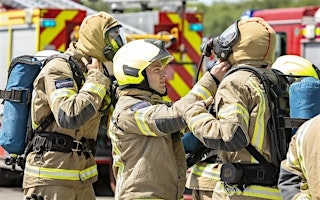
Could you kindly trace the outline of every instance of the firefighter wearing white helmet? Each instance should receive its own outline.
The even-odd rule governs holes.
[[[287,55],[277,58],[272,67],[274,69],[276,69],[287,75],[293,75],[292,83],[289,88],[290,117],[310,119],[301,126],[294,135],[291,140],[287,154],[286,159],[281,162],[280,172],[278,186],[280,190],[283,200],[300,199],[320,199],[319,191],[320,173],[317,167],[314,167],[320,155],[319,152],[318,142],[320,139],[319,129],[320,117],[319,99],[320,95],[319,90],[320,83],[319,76],[319,69],[309,61],[302,57],[294,55]],[[300,80],[299,76],[303,77]]]
[[[272,65],[272,69],[274,69],[278,70],[284,74],[287,75],[300,76],[304,77],[305,76],[313,77],[317,79],[319,79],[320,73],[319,69],[308,60],[300,56],[294,55],[286,55],[278,57]]]
[[[102,112],[110,103],[110,96],[108,91],[111,82],[104,72],[102,64],[108,60],[112,61],[113,55],[126,42],[120,24],[110,15],[104,12],[100,12],[84,18],[79,31],[79,41],[71,42],[69,47],[63,55],[65,59],[60,57],[50,60],[43,68],[34,82],[34,90],[32,95],[31,112],[32,124],[35,134],[29,148],[30,152],[27,156],[23,184],[25,199],[30,199],[35,197],[53,200],[67,199],[80,200],[95,200],[95,195],[92,183],[98,180],[98,171],[94,156],[98,131]]]
[[[166,102],[160,97],[166,95],[166,86],[165,80],[166,76],[165,67],[173,58],[165,48],[164,41],[149,39],[132,41],[122,47],[115,55],[113,61],[114,74],[118,82],[119,86],[117,91],[118,99],[115,110],[112,117],[109,133],[112,140],[113,150],[112,154],[114,159],[113,168],[116,178],[116,183],[115,199],[182,199],[185,187],[186,171],[185,155],[181,140],[182,130],[186,128],[186,124],[182,117],[185,106],[197,100],[203,100],[214,94],[217,88],[217,84],[215,79],[220,80],[230,66],[227,62],[223,62],[218,65],[215,70],[205,73],[202,78],[187,95],[174,103]]]
[[[232,24],[220,35],[202,45],[201,50],[208,57],[214,52],[218,58],[229,61],[232,66],[231,70],[222,80],[214,97],[213,112],[209,113],[206,105],[199,103],[190,104],[187,109],[184,116],[189,128],[193,133],[205,146],[217,151],[218,160],[205,157],[194,164],[188,178],[186,187],[193,190],[193,199],[198,200],[202,199],[229,200],[245,199],[249,200],[266,199],[281,199],[280,193],[277,187],[277,171],[275,167],[269,164],[265,167],[246,148],[250,143],[249,149],[256,150],[258,156],[266,163],[271,163],[271,156],[272,150],[268,122],[271,116],[265,89],[260,80],[252,71],[236,70],[237,68],[246,66],[266,70],[273,63],[276,46],[276,34],[272,27],[261,18],[254,17],[248,19],[238,20]]]

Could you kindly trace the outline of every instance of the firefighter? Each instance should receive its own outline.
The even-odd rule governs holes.
[[[246,148],[250,144],[269,162],[271,162],[271,153],[270,136],[267,127],[268,121],[271,115],[268,106],[268,100],[261,82],[252,72],[239,70],[224,77],[219,86],[215,94],[213,108],[211,112],[206,109],[214,98],[201,102],[197,102],[189,106],[184,114],[185,119],[191,132],[206,146],[217,151],[218,158],[207,162],[198,161],[192,168],[186,186],[193,190],[193,195],[194,199],[219,199],[223,200],[228,199],[281,199],[279,190],[276,186],[277,182],[276,178],[271,179],[278,174],[271,172],[270,180],[265,176],[258,177],[260,164]],[[203,44],[201,48],[205,55],[210,56],[213,50],[217,57],[223,60],[228,60],[232,65],[231,70],[238,67],[245,66],[249,66],[257,68],[266,68],[273,62],[276,45],[276,35],[274,30],[261,18],[254,18],[238,20],[230,26],[221,34],[215,38]],[[248,168],[254,172],[248,173]],[[246,177],[242,176],[244,173]]]
[[[46,64],[34,82],[34,90],[31,108],[32,125],[36,132],[31,142],[32,146],[31,151],[27,156],[23,184],[25,200],[35,197],[53,200],[68,199],[75,199],[91,200],[96,199],[92,184],[99,177],[94,157],[95,148],[101,113],[110,104],[110,97],[107,91],[111,82],[103,72],[102,63],[112,59],[116,51],[126,43],[121,25],[110,15],[104,12],[100,12],[86,17],[81,24],[78,42],[71,42],[64,55],[75,63],[77,71],[71,68],[69,62],[61,58],[53,59]],[[47,127],[42,130],[37,127]],[[46,122],[49,126],[43,126]],[[51,115],[53,119],[49,120]]]
[[[319,68],[312,63],[308,60],[300,56],[294,55],[284,55],[282,56],[278,57],[272,65],[272,68],[280,71],[284,74],[287,75],[300,76],[304,76],[313,77],[319,80],[320,72]],[[293,81],[297,80],[298,77],[291,80]]]
[[[319,149],[319,144],[320,136],[319,131],[320,115],[317,116],[304,123],[298,130],[296,134],[292,137],[287,155],[287,159],[282,162],[280,171],[279,182],[278,186],[281,192],[282,200],[301,199],[309,199],[307,200],[315,199],[313,200],[320,199],[319,187],[320,177],[319,165],[318,165],[317,161],[320,156]]]
[[[314,167],[315,160],[318,156],[317,138],[319,137],[318,129],[318,125],[320,121],[320,115],[302,125],[291,139],[286,160],[282,161],[281,166],[278,186],[280,190],[282,198],[285,200],[298,199],[320,199],[319,190],[317,186],[319,174],[317,167]],[[319,69],[309,61],[302,57],[294,55],[285,55],[276,59],[276,61],[272,64],[272,68],[280,71],[285,74],[300,76],[312,77],[311,80],[317,80],[314,82],[310,82],[305,85],[300,85],[301,91],[305,91],[303,98],[305,103],[301,103],[298,99],[292,96],[296,94],[300,95],[299,90],[295,91],[295,94],[291,94],[290,89],[290,100],[297,101],[300,103],[298,108],[290,104],[290,115],[297,113],[302,116],[296,116],[302,118],[310,118],[319,114],[318,98],[320,97],[319,92]],[[302,79],[292,78],[295,83],[301,83]]]
[[[186,105],[198,100],[203,100],[214,94],[217,87],[216,81],[218,82],[230,67],[229,62],[223,62],[214,69],[204,74],[202,78],[187,95],[174,103],[166,102],[161,99],[167,94],[167,89],[165,83],[166,74],[165,69],[166,65],[172,61],[173,57],[165,48],[164,41],[149,39],[141,39],[130,42],[122,47],[116,54],[113,60],[113,71],[118,83],[117,95],[119,96],[111,121],[109,132],[113,148],[113,168],[116,179],[116,184],[115,199],[182,199],[185,187],[186,171],[185,155],[181,140],[182,130],[186,128],[186,124],[181,115]]]

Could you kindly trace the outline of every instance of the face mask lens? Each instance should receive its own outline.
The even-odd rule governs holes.
[[[237,21],[230,26],[221,34],[219,38],[220,42],[223,46],[233,46],[233,45],[237,40],[239,36],[238,23],[238,21]]]
[[[127,43],[126,40],[124,32],[122,27],[120,26],[116,26],[106,31],[105,36],[106,40],[106,44],[112,47],[112,48],[115,52],[121,47],[125,44]]]

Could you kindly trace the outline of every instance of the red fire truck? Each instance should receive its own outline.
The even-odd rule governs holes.
[[[253,10],[245,11],[241,17],[260,17],[266,20],[273,28],[277,34],[277,43],[276,56],[286,55],[288,54],[301,56],[309,60],[318,67],[320,67],[320,61],[319,57],[320,47],[320,7],[311,6],[311,7],[283,8],[271,9]]]

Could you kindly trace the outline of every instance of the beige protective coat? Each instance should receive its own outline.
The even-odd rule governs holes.
[[[182,113],[186,106],[195,101],[202,99],[193,90],[185,96],[171,105],[166,102],[161,101],[161,97],[148,91],[128,88],[128,89],[119,90],[119,97],[112,119],[112,123],[110,126],[110,134],[113,146],[113,156],[114,160],[113,167],[117,182],[116,199],[122,200],[133,199],[160,199],[173,200],[181,199],[185,188],[186,172],[186,166],[184,149],[182,144],[180,131],[187,127],[182,117]],[[207,72],[194,88],[208,91],[208,95],[216,93],[216,85],[210,74]]]
[[[268,107],[268,101],[263,87],[258,78],[249,72],[239,70],[224,78],[220,84],[214,99],[214,105],[217,115],[214,116],[209,113],[202,103],[195,103],[188,107],[184,115],[190,129],[199,140],[208,146],[208,142],[218,150],[220,160],[224,163],[230,162],[253,163],[258,163],[245,148],[249,142],[255,146],[258,151],[270,162],[270,142],[267,127],[267,123],[270,117],[270,111]],[[232,48],[233,53],[228,58],[233,68],[245,65],[256,67],[262,67],[269,65],[273,62],[276,43],[276,36],[274,31],[262,18],[252,18],[245,20],[240,20],[238,24],[240,35],[239,39]],[[186,186],[191,189],[196,190],[210,191],[214,193],[211,199],[239,199],[243,198],[250,199],[279,199],[280,195],[277,188],[263,187],[255,187],[247,188],[242,192],[234,186],[227,187],[224,183],[220,181],[220,172],[221,164],[213,163],[200,162],[193,166],[193,167]]]
[[[320,200],[320,194],[319,192],[320,188],[320,183],[319,156],[319,149],[320,133],[319,131],[320,115],[318,115],[305,123],[299,128],[296,134],[292,137],[287,155],[287,159],[281,163],[281,168],[279,180],[279,186],[282,196],[284,200],[291,199],[297,199]]]
[[[109,87],[110,81],[103,73],[96,69],[92,69],[87,72],[80,58],[85,57],[88,61],[90,57],[96,58],[102,62],[106,61],[103,52],[106,45],[104,41],[104,33],[106,29],[119,24],[109,14],[102,12],[85,18],[81,26],[79,42],[75,43],[71,43],[65,54],[73,56],[77,61],[83,72],[87,74],[81,88],[78,88],[73,76],[71,69],[68,63],[60,58],[51,60],[42,70],[34,83],[34,90],[31,109],[33,127],[35,128],[52,112],[54,116],[55,120],[46,130],[48,132],[56,132],[70,136],[78,141],[83,137],[87,139],[92,139],[96,140],[100,121],[100,114],[99,109],[105,106],[103,100],[107,95],[106,91]],[[47,199],[82,199],[86,200],[95,198],[91,184],[97,180],[97,170],[94,156],[90,153],[87,159],[82,152],[79,156],[77,152],[66,153],[54,151],[44,152],[41,158],[35,158],[35,152],[31,152],[27,158],[26,169],[24,175],[23,187],[28,195],[32,193],[40,194]],[[67,186],[61,187],[58,191],[44,186]],[[66,86],[61,85],[62,81]],[[48,174],[52,174],[51,178]],[[70,174],[74,174],[72,178]],[[84,190],[87,194],[83,194]]]

